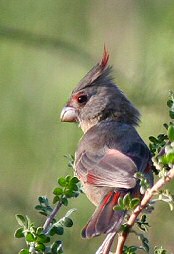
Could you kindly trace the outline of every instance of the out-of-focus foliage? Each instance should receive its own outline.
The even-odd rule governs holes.
[[[17,221],[20,226],[15,232],[14,236],[17,238],[24,238],[26,244],[25,248],[21,249],[18,253],[23,254],[28,254],[32,253],[41,254],[41,253],[48,254],[60,254],[64,252],[63,241],[59,240],[59,236],[64,234],[64,228],[67,227],[69,228],[73,226],[73,222],[70,216],[76,209],[71,209],[61,218],[57,221],[57,217],[59,211],[62,206],[68,206],[68,199],[78,197],[81,192],[81,185],[79,181],[76,177],[72,177],[69,175],[65,177],[60,177],[58,180],[58,187],[55,188],[53,192],[55,196],[53,200],[54,208],[51,206],[49,201],[47,197],[41,196],[38,198],[39,204],[35,208],[42,215],[46,216],[46,222],[40,226],[37,226],[37,224],[32,222],[31,221],[28,216],[24,216],[18,213],[16,216]]]
[[[14,215],[19,212],[35,217],[33,210],[37,197],[44,194],[52,198],[50,191],[57,177],[67,175],[69,171],[64,155],[68,153],[73,154],[82,132],[75,125],[63,124],[59,122],[59,115],[62,107],[75,85],[82,77],[102,56],[103,44],[106,44],[110,52],[110,61],[114,68],[114,76],[120,87],[141,111],[142,115],[142,122],[139,132],[147,142],[149,135],[155,135],[162,131],[161,125],[168,118],[164,105],[169,90],[173,88],[174,72],[174,63],[173,59],[174,47],[174,35],[173,31],[174,23],[174,2],[170,0],[164,1],[155,0],[151,1],[129,1],[79,0],[71,1],[51,0],[29,0],[0,0],[0,117],[1,121],[0,128],[0,170],[1,174],[0,183],[1,188],[0,197],[0,253],[7,254],[16,253],[21,247],[22,242],[13,240],[13,233],[16,226]],[[66,254],[77,253],[77,246],[80,246],[80,253],[93,253],[102,240],[100,237],[89,241],[82,240],[79,232],[94,208],[82,194],[75,204],[79,211],[74,215],[76,226],[65,233],[67,239],[71,238],[77,245],[70,245],[67,240]],[[174,231],[170,211],[161,205],[154,211],[153,226],[150,237],[158,247],[161,243],[160,238],[163,237],[167,250],[174,250],[173,237]],[[154,226],[161,222],[161,218],[165,219],[160,231]]]

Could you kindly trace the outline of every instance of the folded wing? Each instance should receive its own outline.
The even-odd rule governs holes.
[[[106,148],[103,154],[95,154],[85,151],[81,154],[76,162],[76,168],[77,174],[81,180],[85,183],[85,182],[90,183],[96,186],[103,186],[121,188],[129,189],[134,187],[136,184],[136,180],[134,175],[137,171],[137,167],[133,160],[124,154],[119,151],[115,149]]]

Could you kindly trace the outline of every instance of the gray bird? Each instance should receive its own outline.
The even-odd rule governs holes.
[[[118,204],[119,197],[124,197],[125,194],[129,193],[134,197],[141,197],[139,181],[135,177],[135,173],[139,171],[143,174],[151,186],[153,183],[153,176],[151,168],[151,156],[150,151],[137,132],[135,128],[138,124],[140,115],[139,112],[113,81],[111,74],[112,69],[108,64],[109,55],[105,48],[102,60],[90,70],[73,91],[70,98],[61,113],[61,121],[66,122],[78,122],[84,134],[79,143],[75,156],[75,172],[82,184],[85,192],[89,200],[96,206],[96,210],[87,224],[82,231],[82,237],[89,238],[99,235],[103,233],[107,235],[106,239],[97,253],[101,253],[105,254],[109,253],[113,240],[121,225],[125,215],[125,211],[114,211],[113,207]]]

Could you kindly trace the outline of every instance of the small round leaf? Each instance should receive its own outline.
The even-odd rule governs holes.
[[[61,235],[63,235],[64,231],[64,228],[60,226],[56,227],[56,234]]]
[[[61,187],[65,187],[66,185],[66,179],[62,177],[58,179],[58,182]]]
[[[21,238],[24,237],[23,228],[18,228],[15,232],[14,236],[17,238]]]
[[[49,234],[52,236],[56,234],[59,235],[63,235],[64,231],[64,228],[60,226],[55,226],[51,229]]]
[[[65,217],[64,224],[66,227],[72,227],[73,226],[73,222],[72,219],[71,219],[67,217]]]
[[[131,209],[135,209],[139,204],[140,203],[140,199],[137,198],[133,198],[131,201],[131,205],[130,203]]]
[[[60,200],[59,196],[55,196],[53,199],[53,204],[54,204],[60,201]]]
[[[60,188],[58,187],[54,189],[53,194],[58,196],[63,194],[63,190]]]
[[[33,234],[29,232],[28,232],[25,238],[27,242],[34,242],[35,240],[35,238]]]
[[[37,210],[42,210],[43,207],[40,205],[36,205],[35,208]]]
[[[73,196],[73,190],[69,189],[67,189],[64,194],[69,198]]]
[[[66,178],[65,178],[67,183],[69,183],[70,179],[71,181],[71,176],[69,175],[67,175]]]
[[[172,100],[168,100],[167,103],[167,105],[170,109],[173,105],[173,101]]]
[[[115,205],[113,209],[116,211],[123,211],[124,210],[121,206],[117,205],[116,206]]]
[[[73,177],[70,181],[71,184],[77,184],[79,181],[77,177]]]

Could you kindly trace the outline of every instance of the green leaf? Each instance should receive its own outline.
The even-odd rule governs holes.
[[[60,188],[58,187],[54,189],[53,194],[58,196],[63,194],[63,190]]]
[[[21,254],[29,254],[29,250],[27,249],[23,249],[18,253]]]
[[[118,200],[118,204],[122,209],[123,211],[124,209],[124,205],[122,196],[121,198],[120,196]]]
[[[153,143],[158,143],[158,141],[155,137],[151,136],[150,135],[149,140]]]
[[[39,243],[46,243],[50,242],[50,237],[47,236],[43,234],[41,234],[38,236],[37,237],[36,241]]]
[[[159,249],[156,245],[154,249],[154,254],[167,254],[167,252],[164,248],[163,250],[163,247],[159,247]]]
[[[70,181],[69,188],[71,191],[78,191],[78,187],[75,183],[71,183]]]
[[[141,218],[141,222],[144,223],[146,222],[147,217],[144,213]]]
[[[26,222],[28,228],[31,228],[29,227],[33,226],[33,224],[28,216],[26,214],[26,220],[27,224]]]
[[[62,177],[58,179],[58,183],[61,187],[65,187],[67,183],[66,179]]]
[[[53,226],[49,232],[49,235],[52,236],[56,234],[56,226]]]
[[[39,236],[43,231],[43,227],[38,227],[36,231],[36,232]]]
[[[66,178],[65,178],[67,183],[69,183],[70,179],[71,181],[71,176],[69,175],[67,175]]]
[[[142,234],[140,234],[139,236],[138,234],[138,239],[142,241],[143,246],[146,252],[149,253],[149,249],[150,249],[148,244],[149,242],[147,238]]]
[[[73,177],[70,181],[71,184],[77,184],[79,181],[77,177]]]
[[[14,235],[16,238],[20,238],[24,237],[23,229],[24,230],[23,228],[19,228],[15,231]]]
[[[44,244],[42,243],[36,243],[35,248],[35,250],[40,252],[44,252],[46,248]]]
[[[131,209],[135,209],[140,203],[140,199],[138,198],[134,198],[131,200],[130,207]]]
[[[64,228],[60,226],[56,227],[56,234],[59,235],[63,235],[64,231]]]
[[[67,190],[66,189],[64,193],[68,198],[69,196],[69,198],[73,196],[73,190],[69,189],[68,189]]]
[[[60,249],[62,248],[62,242],[60,241],[56,241],[52,244],[51,248],[52,252],[52,254],[57,254]],[[63,253],[63,252],[62,251],[62,253]]]
[[[30,228],[30,232],[34,234],[36,233],[36,230],[37,228],[33,226],[31,227]]]
[[[168,160],[166,155],[165,155],[161,157],[161,160],[162,164],[167,165],[168,164]]]
[[[124,246],[123,254],[136,254],[136,252],[139,248],[136,246],[128,246],[130,247]]]
[[[130,226],[126,224],[122,224],[120,230],[124,233],[128,233],[130,230]]]
[[[116,211],[123,211],[124,209],[124,208],[118,205],[117,205],[112,208]]]
[[[45,216],[49,215],[45,212],[41,211],[40,211],[39,213]]]
[[[68,199],[66,198],[62,198],[62,204],[66,206],[68,205]]]
[[[23,215],[19,214],[17,214],[16,217],[16,219],[19,225],[25,227],[27,227],[27,221]]]
[[[73,156],[69,154],[64,156],[66,159],[67,157],[68,163],[68,167],[69,167],[73,168],[74,164],[74,156]]]
[[[156,137],[158,138],[160,142],[166,140],[167,139],[167,135],[163,134],[160,134]],[[164,125],[165,127],[165,124]],[[168,130],[168,127],[167,128]]]
[[[161,159],[161,160],[164,165],[170,164],[168,163],[174,164],[174,153],[169,153],[171,154],[164,155]]]
[[[35,208],[37,210],[42,210],[44,208],[40,205],[36,205]]]
[[[35,238],[33,234],[29,232],[27,233],[25,238],[27,242],[34,242],[35,240]]]
[[[170,109],[173,105],[173,102],[170,98],[167,102],[167,105]]]
[[[131,200],[130,193],[128,193],[124,196],[123,201],[123,203],[125,208],[129,208]]]
[[[169,124],[165,123],[162,125],[164,126],[167,131],[168,129],[168,125]]]
[[[174,153],[170,153],[172,154],[168,154],[167,157],[169,163],[174,164]]]
[[[51,229],[49,234],[52,236],[56,234],[59,235],[63,235],[64,231],[64,228],[61,226],[53,226],[55,227],[51,227],[53,228]]]
[[[130,246],[130,251],[134,252],[138,249],[137,248],[136,246]]]
[[[174,119],[174,111],[169,111],[169,116],[172,118],[170,119]]]
[[[60,197],[59,196],[55,196],[53,199],[53,204],[54,204],[60,201]]]
[[[172,143],[174,140],[174,125],[170,125],[168,129],[168,133],[169,139]]]
[[[73,222],[72,219],[71,219],[67,217],[65,217],[64,221],[64,225],[67,227],[72,227],[73,226]]]
[[[45,204],[48,205],[49,201],[48,203],[48,198],[44,196],[40,196],[38,199],[41,204]]]

